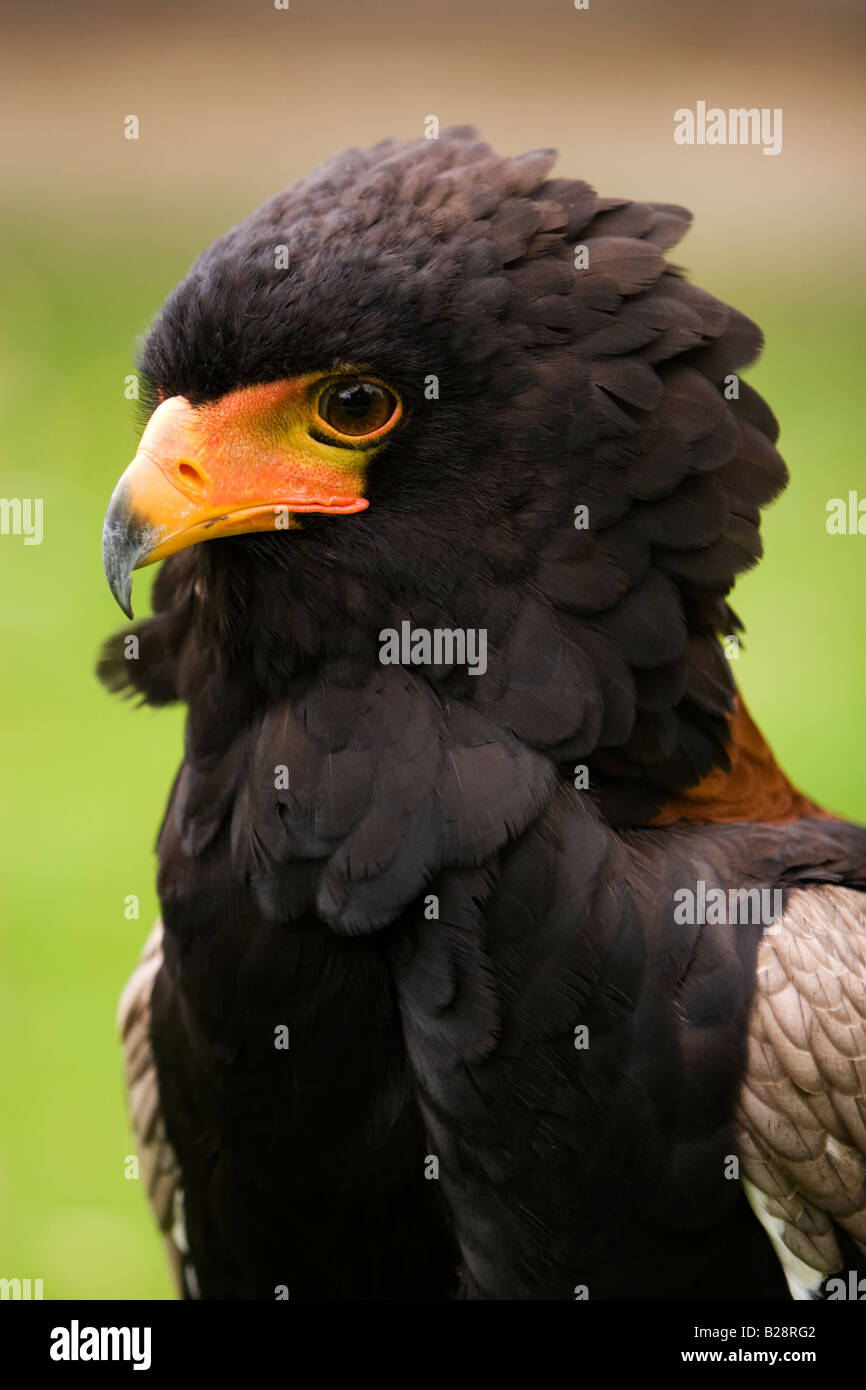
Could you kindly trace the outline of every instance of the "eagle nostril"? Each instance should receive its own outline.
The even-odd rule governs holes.
[[[187,490],[203,491],[206,485],[206,479],[197,467],[186,460],[178,464],[176,469],[179,480]]]

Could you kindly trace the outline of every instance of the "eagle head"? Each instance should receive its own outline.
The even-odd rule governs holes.
[[[725,763],[725,737],[736,693],[719,639],[737,624],[724,599],[736,575],[760,555],[759,510],[785,483],[772,413],[737,374],[760,350],[760,333],[749,320],[691,284],[664,257],[691,220],[683,208],[600,197],[583,182],[550,177],[552,151],[505,159],[462,127],[433,140],[380,144],[368,152],[348,151],[269,201],[205,251],[167,301],[145,341],[139,367],[150,412],[136,456],[117,484],[104,525],[104,562],[111,590],[130,618],[131,572],[164,558],[150,627],[152,660],[108,682],[134,684],[149,699],[190,698],[179,652],[190,636],[251,699],[277,699],[326,672],[358,689],[376,668],[382,630],[484,631],[486,668],[472,673],[458,656],[429,662],[422,678],[442,696],[478,705],[505,730],[561,763],[593,757],[597,786],[649,787],[652,802]]]

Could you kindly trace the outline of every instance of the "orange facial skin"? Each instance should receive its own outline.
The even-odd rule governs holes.
[[[162,401],[147,424],[134,459],[120,479],[109,504],[103,536],[103,554],[109,583],[120,605],[130,615],[131,572],[207,539],[262,531],[295,529],[301,524],[294,518],[306,512],[349,514],[365,511],[369,504],[362,491],[369,459],[402,416],[402,407],[395,397],[392,417],[370,434],[342,435],[318,414],[318,403],[329,386],[346,378],[372,379],[356,369],[327,375],[313,374],[233,391],[214,402],[196,406],[179,396]]]

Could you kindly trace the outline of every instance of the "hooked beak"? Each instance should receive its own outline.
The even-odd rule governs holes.
[[[212,404],[195,407],[183,397],[169,398],[157,408],[144,430],[136,456],[121,477],[111,497],[103,528],[103,562],[109,586],[121,609],[131,618],[132,572],[204,540],[248,533],[299,528],[296,515],[310,512],[348,514],[365,510],[362,461],[349,451],[324,447],[305,432],[300,404],[305,385],[301,379],[236,390]]]

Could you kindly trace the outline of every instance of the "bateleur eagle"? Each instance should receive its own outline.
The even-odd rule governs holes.
[[[161,919],[120,1003],[129,1092],[146,1185],[185,1296],[212,1299],[617,1299],[813,1297],[866,1247],[866,832],[829,815],[791,787],[743,705],[725,652],[740,626],[725,600],[736,575],[760,558],[759,511],[786,483],[772,412],[737,373],[757,357],[761,335],[747,318],[689,283],[664,257],[690,223],[683,208],[600,197],[585,183],[551,176],[551,151],[505,159],[461,127],[439,138],[348,151],[269,201],[202,254],[155,319],[140,360],[150,413],[136,457],[115,488],[104,527],[104,563],[113,594],[128,613],[132,570],[167,557],[153,589],[153,613],[106,644],[100,673],[111,689],[188,707],[185,751],[158,840]]]

